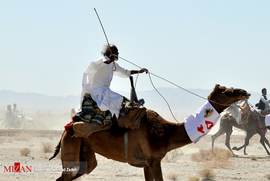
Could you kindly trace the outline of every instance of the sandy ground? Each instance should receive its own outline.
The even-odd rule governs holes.
[[[0,130],[0,161],[0,181],[23,180],[27,181],[34,180],[42,181],[45,180],[56,180],[61,174],[61,160],[58,158],[48,161],[48,158],[53,154],[52,152],[44,153],[43,144],[51,145],[53,149],[57,144],[63,131],[35,130],[14,130]],[[255,135],[251,140],[247,150],[248,155],[243,155],[243,150],[234,152],[239,156],[228,159],[233,163],[234,166],[227,168],[216,168],[213,170],[217,175],[215,180],[224,180],[228,181],[233,180],[242,180],[246,181],[263,180],[265,175],[270,173],[270,158],[266,153],[264,149],[259,142],[259,136]],[[192,144],[177,150],[178,152],[177,156],[173,156],[173,154],[169,153],[167,158],[163,160],[162,164],[163,176],[165,181],[172,180],[172,175],[175,174],[178,180],[188,181],[190,177],[197,176],[199,178],[198,171],[206,167],[202,165],[202,164],[191,160],[191,154],[198,152],[201,149],[211,149],[211,135],[208,135],[196,145]],[[144,180],[143,172],[142,168],[133,167],[125,163],[116,162],[98,155],[97,154],[98,166],[91,174],[83,176],[76,180],[85,181],[131,181]],[[8,172],[4,169],[9,166],[13,166],[15,162],[20,162],[21,167],[32,167],[31,172],[24,172],[20,173]],[[233,135],[232,137],[231,146],[241,146],[244,140],[244,135]],[[215,146],[217,147],[226,148],[224,144],[225,136],[221,136],[216,141]],[[19,151],[24,148],[29,148],[31,151],[28,156],[22,156]],[[250,156],[256,156],[257,160],[251,160]]]

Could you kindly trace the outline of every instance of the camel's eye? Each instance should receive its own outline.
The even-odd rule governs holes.
[[[233,93],[233,91],[231,90],[225,90],[224,92],[227,96],[231,96]]]

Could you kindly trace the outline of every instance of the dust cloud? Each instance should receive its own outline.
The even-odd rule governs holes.
[[[26,118],[31,119],[34,124],[34,128],[30,128],[28,129],[41,130],[64,130],[64,126],[68,123],[72,121],[71,119],[71,115],[70,113],[71,109],[37,109],[39,110],[34,109],[20,108],[18,112],[23,113]],[[1,126],[5,119],[5,108],[1,107],[0,110],[0,124]],[[21,127],[17,129],[24,129]]]

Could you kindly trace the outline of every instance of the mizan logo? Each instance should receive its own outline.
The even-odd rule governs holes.
[[[32,166],[20,166],[20,162],[16,162],[15,161],[14,166],[4,166],[4,172],[32,172]]]

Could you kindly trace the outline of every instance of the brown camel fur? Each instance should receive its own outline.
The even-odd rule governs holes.
[[[247,155],[246,151],[246,147],[247,145],[248,147],[250,138],[257,133],[260,135],[260,143],[262,144],[266,151],[269,156],[270,154],[265,145],[265,142],[270,148],[270,145],[268,141],[265,136],[267,130],[265,126],[265,117],[260,115],[259,116],[262,126],[263,129],[258,130],[256,123],[254,119],[251,115],[251,110],[248,103],[246,101],[242,108],[242,114],[241,112],[242,122],[244,124],[238,124],[234,117],[226,115],[222,116],[220,120],[220,126],[218,132],[212,136],[212,147],[214,147],[214,140],[225,133],[226,133],[226,137],[225,144],[234,156],[236,156],[232,150],[236,150],[238,151],[243,148],[244,148],[244,154]],[[233,127],[239,128],[240,129],[246,131],[246,136],[244,145],[238,148],[234,146],[231,150],[230,141],[230,137],[233,131]]]
[[[95,132],[87,138],[74,138],[70,132],[64,132],[54,154],[50,159],[54,158],[59,152],[61,147],[61,157],[63,169],[71,168],[75,168],[78,170],[71,173],[72,172],[62,172],[62,176],[56,180],[60,180],[69,181],[77,178],[86,173],[89,174],[97,165],[97,161],[94,154],[97,153],[111,159],[121,162],[126,162],[133,166],[144,168],[145,181],[163,181],[161,166],[161,161],[169,151],[192,143],[186,131],[183,123],[172,123],[165,120],[155,112],[149,109],[146,114],[142,119],[140,128],[135,130],[131,129],[127,131],[128,137],[128,153],[126,158],[125,154],[124,133],[112,133],[109,131]],[[244,90],[240,89],[227,88],[223,86],[216,85],[213,91],[208,97],[209,101],[219,114],[230,105],[229,104],[242,100],[246,100],[251,95]]]

